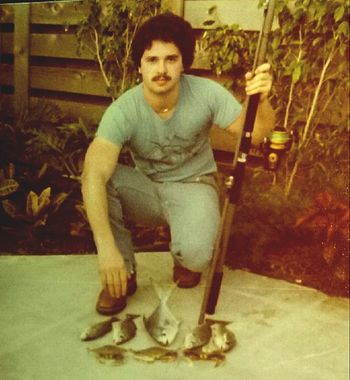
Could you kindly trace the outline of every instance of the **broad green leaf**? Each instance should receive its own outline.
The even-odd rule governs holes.
[[[46,187],[41,193],[38,199],[38,213],[39,213],[50,204],[51,188],[52,187]]]
[[[19,183],[16,180],[12,179],[5,179],[0,182],[0,197],[4,197],[10,194],[15,192],[18,188],[19,187]]]
[[[300,79],[302,72],[302,67],[299,63],[294,69],[293,71],[292,78],[292,82],[294,83],[298,82],[299,78]]]
[[[32,219],[36,217],[39,211],[38,204],[38,197],[36,193],[32,191],[30,191],[27,196],[26,205],[26,215]]]
[[[349,25],[347,21],[343,21],[339,26],[337,30],[338,32],[338,33],[342,34],[346,37],[349,37]]]
[[[343,5],[341,6],[340,6],[335,10],[334,15],[334,19],[337,23],[343,16],[345,11],[345,7]]]
[[[2,205],[5,212],[11,217],[15,219],[17,218],[18,214],[17,207],[15,203],[7,199],[6,199],[2,201]]]

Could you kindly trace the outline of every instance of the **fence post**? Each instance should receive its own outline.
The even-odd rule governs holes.
[[[15,118],[17,119],[24,110],[28,109],[29,103],[29,55],[30,43],[29,36],[30,14],[30,4],[21,4],[14,7],[15,11],[14,18],[14,89],[14,102]]]

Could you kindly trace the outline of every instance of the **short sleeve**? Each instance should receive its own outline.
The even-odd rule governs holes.
[[[128,141],[130,140],[132,127],[131,123],[127,121],[123,110],[120,104],[116,101],[109,106],[103,115],[96,132],[96,136],[102,137],[111,142],[121,147]]]
[[[213,124],[218,126],[223,129],[225,129],[231,125],[239,116],[241,114],[242,108],[241,104],[237,100],[228,90],[218,83],[211,81],[210,92],[208,90],[209,102],[213,116]]]

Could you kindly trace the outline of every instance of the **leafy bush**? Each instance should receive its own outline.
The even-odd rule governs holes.
[[[84,49],[88,50],[92,53],[99,65],[101,73],[106,84],[107,89],[114,100],[116,98],[136,83],[137,77],[137,72],[131,59],[131,47],[133,39],[137,30],[141,24],[146,18],[156,14],[160,9],[161,0],[145,0],[141,1],[133,0],[88,0],[89,4],[89,12],[87,17],[82,21],[77,30],[78,48],[78,53]]]
[[[287,131],[292,131],[300,137],[293,146],[277,179],[284,186],[284,193],[288,197],[295,182],[307,172],[308,178],[313,180],[322,173],[328,172],[330,183],[334,167],[341,165],[342,173],[347,170],[345,157],[348,151],[349,130],[348,123],[349,107],[346,101],[349,88],[349,75],[347,55],[349,42],[349,3],[344,0],[327,1],[315,0],[297,0],[293,2],[286,0],[277,0],[276,5],[276,14],[280,25],[270,34],[269,59],[272,65],[274,78],[274,86],[271,100],[277,112],[277,126]],[[241,29],[237,25],[220,27],[203,35],[203,46],[207,49],[213,71],[217,74],[247,71],[246,61],[251,68],[254,42],[254,37]],[[333,159],[333,164],[329,165]]]

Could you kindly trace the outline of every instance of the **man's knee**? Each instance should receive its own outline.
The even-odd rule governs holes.
[[[212,257],[213,251],[213,244],[206,244],[195,242],[189,242],[183,241],[177,244],[171,244],[171,251],[174,257],[181,265],[190,270],[197,272],[201,272],[206,269],[209,264]]]

